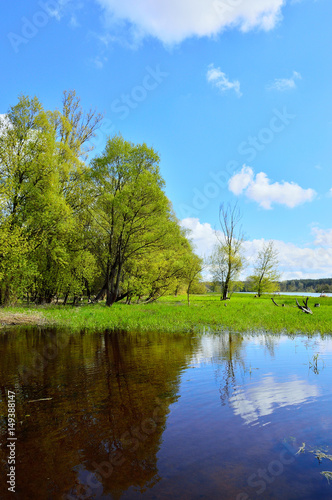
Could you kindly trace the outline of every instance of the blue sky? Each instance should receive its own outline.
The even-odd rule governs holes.
[[[160,152],[161,172],[166,181],[166,191],[183,226],[193,229],[192,236],[200,254],[208,255],[212,248],[220,203],[238,203],[243,215],[242,224],[247,239],[244,251],[252,260],[264,241],[273,239],[280,253],[280,263],[284,279],[307,277],[330,277],[332,273],[332,225],[331,216],[332,194],[332,116],[331,109],[332,67],[330,59],[332,31],[330,25],[332,6],[330,0],[139,0],[61,0],[29,1],[18,0],[4,5],[0,23],[1,75],[0,114],[15,104],[20,93],[38,96],[47,109],[60,108],[62,92],[66,89],[75,89],[85,108],[95,107],[106,116],[96,139],[96,153],[102,151],[108,136],[118,132],[132,142],[145,142]]]

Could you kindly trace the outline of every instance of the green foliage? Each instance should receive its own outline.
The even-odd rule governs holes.
[[[104,276],[104,282],[100,295],[104,292],[107,298],[107,304],[111,305],[125,295],[129,301],[134,296],[147,295],[147,301],[155,300],[174,287],[184,265],[181,261],[184,252],[190,252],[187,242],[171,209],[170,203],[163,190],[164,182],[159,173],[159,156],[145,144],[135,145],[126,141],[120,135],[108,140],[104,153],[92,161],[91,178],[95,187],[95,201],[91,207],[92,227],[91,226],[92,241],[98,242],[98,259],[100,270]]]
[[[29,294],[33,300],[50,302],[54,295],[68,289],[77,289],[76,263],[87,258],[82,233],[84,222],[84,211],[88,198],[84,188],[87,169],[80,159],[84,142],[91,137],[96,122],[91,115],[84,117],[74,92],[69,92],[64,95],[64,115],[57,111],[53,113],[44,110],[38,99],[21,96],[17,105],[10,108],[5,118],[0,121],[0,221],[2,254],[0,261],[2,269],[0,287],[1,291],[0,304],[13,301],[24,293]]]
[[[48,303],[62,295],[66,304],[67,297],[96,294],[98,299],[106,293],[108,306],[125,296],[129,300],[144,295],[146,301],[152,301],[176,288],[183,277],[186,256],[192,257],[192,250],[172,211],[170,203],[163,190],[164,182],[159,171],[159,158],[156,152],[145,144],[135,145],[118,136],[108,140],[104,153],[92,160],[90,167],[86,164],[92,145],[91,141],[102,117],[91,110],[85,114],[74,91],[64,92],[61,111],[46,111],[36,97],[20,96],[18,104],[10,108],[5,118],[0,120],[0,305],[11,303],[24,295],[36,303]]]

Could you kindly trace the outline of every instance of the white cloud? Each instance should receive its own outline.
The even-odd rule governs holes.
[[[207,81],[216,87],[222,92],[230,90],[234,90],[236,94],[237,94],[239,98],[242,94],[240,90],[240,83],[238,80],[232,81],[229,80],[225,73],[220,70],[220,68],[215,68],[211,63],[207,72]]]
[[[332,229],[325,230],[315,227],[312,229],[312,233],[315,235],[315,239],[314,244],[318,246],[325,247],[325,246],[330,247],[332,247]]]
[[[271,209],[274,202],[292,208],[308,201],[312,201],[316,193],[312,188],[305,189],[293,182],[288,182],[282,181],[281,183],[277,182],[272,183],[264,172],[259,172],[256,177],[252,168],[244,165],[240,172],[232,176],[228,183],[229,190],[236,195],[244,193],[246,197],[257,202],[263,209]]]
[[[296,80],[298,80],[302,78],[299,72],[293,71],[292,77],[288,78],[283,78],[275,79],[273,83],[268,86],[268,90],[275,90],[283,92],[284,91],[290,90],[296,88]]]
[[[189,37],[196,36],[200,37],[207,36],[214,36],[229,27],[235,27],[245,32],[255,28],[266,30],[272,29],[281,17],[281,10],[286,1],[282,0],[162,0],[155,1],[146,0],[96,0],[105,10],[106,14],[113,25],[121,21],[129,22],[135,33],[141,37],[152,36],[167,44],[179,43]]]
[[[324,230],[313,228],[312,233],[314,237],[314,241],[309,242],[307,246],[298,246],[294,244],[280,240],[273,240],[275,247],[279,254],[279,268],[282,273],[282,280],[290,279],[321,278],[331,277],[332,273],[332,229]],[[198,218],[186,218],[181,221],[182,226],[191,231],[190,237],[195,245],[197,254],[203,257],[207,257],[211,255],[214,246],[218,241],[214,230],[209,223],[201,223]],[[263,239],[245,240],[243,248],[245,257],[248,263],[245,273],[241,278],[242,279],[251,274],[251,269],[259,251],[263,248],[267,241]]]
[[[245,390],[239,386],[229,400],[230,405],[233,409],[235,415],[240,415],[244,420],[247,425],[257,421],[262,417],[272,414],[277,409],[283,407],[302,404],[309,399],[320,396],[320,392],[317,386],[304,380],[299,380],[295,379],[284,382],[276,381],[272,375],[269,374],[264,377],[260,383]]]
[[[190,232],[188,236],[194,243],[196,252],[202,257],[211,255],[213,247],[218,241],[214,231],[209,223],[200,223],[199,218],[186,218],[181,221],[181,225],[186,229],[189,229]]]
[[[240,195],[249,185],[253,180],[253,170],[245,165],[244,165],[240,173],[234,174],[230,179],[228,183],[229,189],[232,192],[236,195]]]

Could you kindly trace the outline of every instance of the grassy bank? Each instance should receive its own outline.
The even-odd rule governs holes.
[[[200,331],[204,327],[210,327],[214,330],[223,329],[230,329],[236,331],[266,331],[277,332],[286,331],[290,333],[301,332],[311,334],[316,332],[325,333],[332,333],[332,298],[325,297],[317,299],[313,298],[309,299],[309,304],[313,311],[313,315],[305,314],[296,307],[295,297],[285,296],[278,296],[276,299],[279,304],[285,303],[285,307],[276,307],[272,302],[270,296],[255,298],[251,295],[234,294],[230,301],[221,302],[218,295],[192,296],[190,308],[186,305],[186,296],[170,297],[165,297],[157,303],[127,305],[118,303],[109,308],[103,304],[87,305],[76,307],[59,305],[6,308],[0,310],[0,324],[46,324],[69,327],[75,329],[86,329],[99,331],[107,329],[119,329],[125,331],[185,332]],[[315,301],[321,304],[319,308],[313,308]],[[302,297],[298,300],[302,304]]]

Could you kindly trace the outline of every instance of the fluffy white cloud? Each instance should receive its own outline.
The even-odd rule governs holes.
[[[196,36],[215,36],[227,27],[236,27],[243,31],[248,31],[255,28],[266,30],[272,29],[281,17],[281,10],[286,0],[160,0],[156,1],[146,0],[96,0],[102,6],[113,23],[124,21],[129,22],[138,36],[142,37],[150,35],[157,38],[166,44],[178,43],[189,37]]]
[[[186,218],[181,221],[182,227],[189,230],[189,234],[188,236],[194,243],[196,252],[203,257],[207,257],[211,255],[213,248],[218,241],[215,232],[209,223],[200,223],[199,218]]]
[[[280,240],[274,240],[274,244],[279,254],[280,271],[282,272],[282,279],[326,278],[332,275],[332,228],[325,231],[314,227],[312,231],[314,237],[314,241],[310,243],[311,247],[307,246],[300,247],[292,243],[288,243]],[[218,241],[214,230],[209,223],[201,223],[198,218],[187,218],[182,220],[182,226],[191,231],[190,236],[196,248],[197,253],[203,257],[207,257],[211,255],[214,246]],[[249,266],[245,269],[245,273],[241,278],[243,279],[251,273],[251,269],[259,251],[262,249],[267,240],[261,239],[248,240],[244,242],[244,254]]]
[[[238,80],[232,81],[229,80],[225,73],[220,70],[220,68],[215,68],[211,63],[207,72],[207,81],[216,87],[222,92],[230,90],[234,90],[236,94],[237,94],[239,98],[242,94],[240,90],[240,83]]]
[[[300,79],[302,78],[299,72],[293,71],[293,75],[289,78],[285,78],[275,79],[274,82],[267,87],[269,91],[270,90],[284,91],[289,90],[296,88],[296,80]]]
[[[277,182],[272,183],[264,172],[259,172],[256,177],[252,168],[244,165],[240,172],[233,175],[229,181],[228,186],[230,191],[237,195],[244,193],[248,198],[257,202],[263,209],[271,209],[271,205],[274,203],[285,205],[290,208],[293,208],[308,201],[312,201],[316,193],[312,188],[305,189],[293,182],[288,182],[282,181],[281,183]]]
[[[251,182],[252,184],[254,173],[253,175],[253,170],[245,165],[243,165],[242,171],[238,173],[233,175],[230,179],[228,183],[229,190],[234,193],[232,194],[238,195],[242,194],[244,190],[248,187]]]

